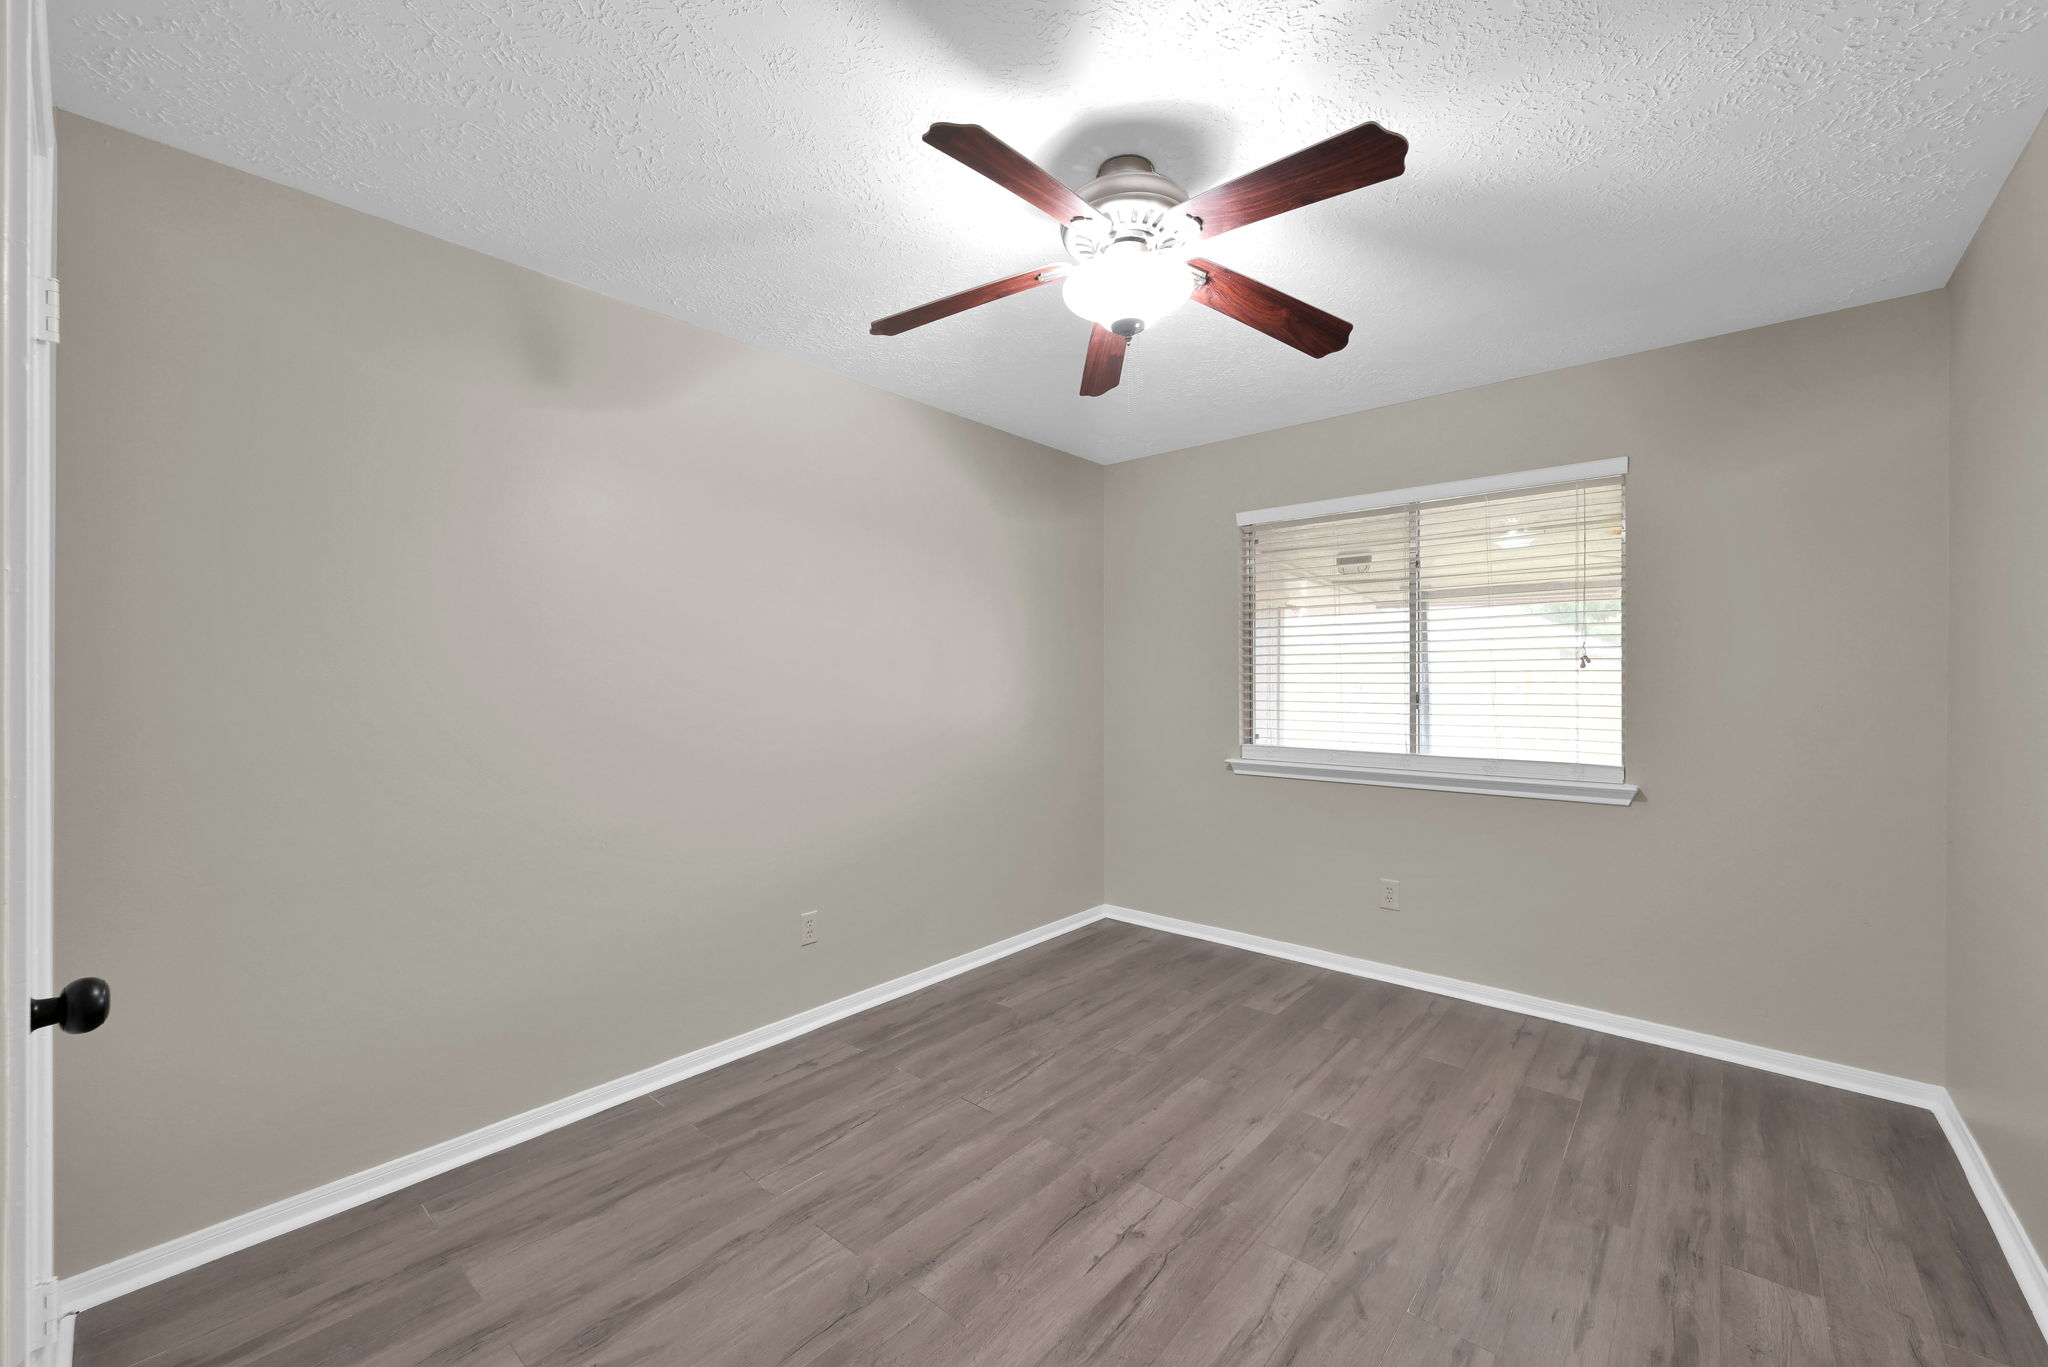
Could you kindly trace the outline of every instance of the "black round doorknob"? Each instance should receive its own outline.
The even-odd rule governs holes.
[[[110,1014],[111,992],[109,984],[103,978],[89,977],[72,981],[54,997],[31,1000],[31,1030],[40,1029],[49,1025],[56,1025],[67,1033],[80,1034],[92,1031],[104,1023]]]

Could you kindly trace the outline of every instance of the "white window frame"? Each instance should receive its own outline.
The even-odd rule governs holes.
[[[1237,774],[1618,805],[1630,804],[1640,789],[1625,782],[1621,767],[1551,762],[1310,749],[1243,744],[1227,764]],[[1623,457],[1238,513],[1237,526],[1334,516],[1417,503],[1626,475],[1628,460]]]

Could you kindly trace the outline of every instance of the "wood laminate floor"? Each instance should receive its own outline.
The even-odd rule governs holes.
[[[569,1367],[573,1364],[888,1367],[1378,1367],[2048,1367],[2048,1352],[1957,1163],[1928,1112],[1621,1039],[1115,923],[1102,923],[85,1313],[78,1328],[77,1367]]]

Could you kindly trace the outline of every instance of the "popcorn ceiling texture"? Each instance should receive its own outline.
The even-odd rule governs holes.
[[[2048,7],[1991,0],[1387,0],[1124,0],[1090,6],[1041,0],[267,0],[65,0],[53,16],[58,103],[84,115],[1098,461],[1127,459],[1942,286],[2048,100]],[[1061,256],[1054,224],[918,141],[937,119],[982,123],[1075,185],[1111,153],[1141,152],[1193,192],[1369,118],[1411,138],[1407,177],[1215,239],[1207,254],[1357,323],[1350,349],[1317,362],[1196,305],[1175,314],[1133,346],[1123,387],[1098,400],[1075,394],[1087,330],[1047,287],[893,339],[868,336],[869,319]]]

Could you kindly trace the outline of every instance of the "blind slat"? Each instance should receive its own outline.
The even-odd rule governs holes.
[[[1475,760],[1540,760],[1620,767],[1622,737],[1622,631],[1625,551],[1624,480],[1605,477],[1288,522],[1247,525],[1243,530],[1244,742],[1251,745],[1454,757]]]

